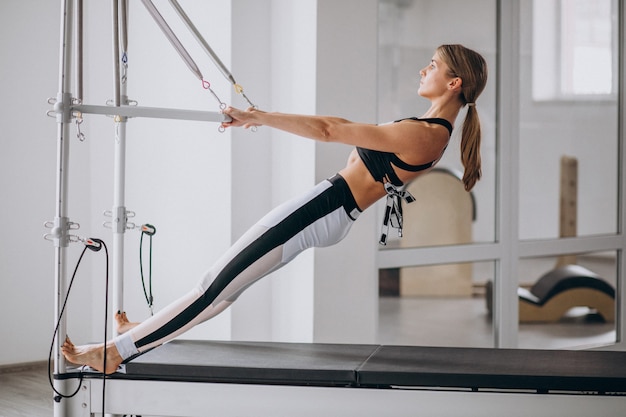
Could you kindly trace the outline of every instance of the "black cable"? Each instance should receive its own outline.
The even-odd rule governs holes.
[[[69,395],[63,394],[56,390],[52,380],[51,369],[52,355],[54,348],[54,343],[57,336],[62,317],[64,313],[71,289],[79,266],[88,247],[85,246],[78,260],[70,281],[64,302],[63,303],[54,331],[50,348],[48,360],[48,377],[50,385],[56,395],[54,399],[57,403],[63,398],[70,398],[76,395],[80,389],[83,378],[82,370],[80,373],[80,378],[78,386],[74,392]]]
[[[106,373],[107,351],[107,338],[108,316],[109,294],[109,258],[108,249],[106,245],[103,241],[98,239],[94,239],[103,246],[105,250],[106,260],[106,266],[105,289],[105,301],[104,324],[104,346],[103,375],[102,373],[103,380],[102,403],[102,416],[106,415],[105,414],[105,398],[106,394],[105,390],[106,386]]]
[[[54,386],[51,374],[51,360],[54,347],[54,342],[57,336],[62,317],[65,311],[71,289],[75,279],[77,272],[79,266],[85,253],[88,248],[94,251],[98,251],[103,247],[105,248],[106,260],[105,293],[104,333],[103,391],[102,396],[102,415],[104,415],[105,407],[106,371],[107,338],[109,291],[109,258],[108,249],[105,243],[99,239],[89,239],[85,242],[85,246],[78,260],[70,281],[68,288],[55,328],[49,353],[48,364],[48,375],[49,383],[56,395],[53,400],[59,402],[64,398],[70,398],[76,395],[80,390],[84,376],[83,370],[85,366],[81,367],[79,383],[75,391],[69,395],[60,393]]]

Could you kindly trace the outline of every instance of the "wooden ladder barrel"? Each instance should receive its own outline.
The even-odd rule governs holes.
[[[404,234],[398,245],[403,248],[472,243],[472,223],[475,217],[475,204],[472,194],[465,191],[460,173],[444,168],[436,168],[407,184],[406,189],[418,198],[415,202],[403,205],[404,221]],[[473,271],[471,263],[454,264],[400,268],[399,277],[399,291],[401,296],[472,296],[472,277]]]

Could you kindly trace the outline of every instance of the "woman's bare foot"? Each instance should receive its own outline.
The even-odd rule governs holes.
[[[106,365],[106,369],[104,369],[104,344],[93,345],[75,346],[68,337],[61,348],[62,353],[69,362],[79,365],[86,365],[100,372],[104,372],[108,374],[114,373],[123,361],[117,350],[116,346],[112,343],[108,343],[106,352],[107,356]]]
[[[138,322],[130,322],[127,317],[125,312],[118,311],[115,316],[115,319],[117,323],[117,330],[118,334],[123,334],[130,330],[141,323]]]

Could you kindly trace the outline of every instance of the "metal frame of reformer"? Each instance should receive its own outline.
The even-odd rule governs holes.
[[[289,416],[300,417],[334,416],[359,417],[402,416],[421,415],[433,417],[463,416],[492,417],[506,415],[510,417],[565,415],[572,417],[585,417],[596,415],[607,417],[621,417],[626,406],[626,398],[561,394],[529,394],[505,392],[488,392],[451,391],[432,389],[391,389],[290,386],[257,384],[203,383],[150,380],[143,381],[121,380],[108,380],[106,411],[116,414],[202,417],[213,415],[228,417],[252,416],[261,417]],[[66,417],[86,417],[99,412],[101,405],[102,380],[83,381],[83,387],[67,411]]]
[[[112,253],[112,309],[122,309],[123,297],[123,253],[125,232],[130,226],[125,201],[126,124],[129,119],[139,117],[215,122],[219,123],[229,119],[220,112],[146,107],[131,105],[126,94],[126,83],[122,81],[121,61],[127,45],[127,0],[113,0],[113,55],[115,74],[114,97],[106,106],[82,104],[82,56],[83,0],[61,0],[59,81],[57,96],[47,101],[54,107],[47,113],[57,121],[57,162],[55,218],[44,225],[51,230],[43,237],[54,243],[55,259],[55,318],[58,322],[58,331],[53,349],[55,390],[66,393],[66,381],[57,377],[67,372],[66,362],[60,351],[60,342],[66,338],[66,319],[60,315],[68,288],[67,263],[67,250],[71,242],[94,243],[88,239],[75,234],[80,225],[70,219],[68,211],[68,193],[70,146],[70,128],[73,123],[77,124],[79,137],[83,114],[112,116],[115,124],[114,137],[114,193],[110,224],[113,232]],[[189,56],[182,56],[186,52],[181,45],[173,45],[197,77],[202,78],[201,74]],[[207,52],[232,84],[242,91],[207,44]],[[66,408],[71,406],[72,401],[61,401],[54,404],[54,416],[67,416]],[[147,8],[152,4],[150,0],[142,0]],[[167,36],[172,43],[176,39],[172,34]],[[206,88],[219,100],[208,84]],[[186,21],[189,28],[194,29],[190,21]],[[76,79],[73,91],[72,85],[73,75]],[[180,8],[181,17],[185,20],[184,12]],[[162,22],[157,22],[165,32]],[[170,0],[172,4],[177,6],[177,2]],[[198,38],[200,33],[194,33]]]
[[[393,380],[363,383],[364,367],[347,370],[358,380],[339,383],[335,381],[317,382],[309,373],[295,381],[256,378],[252,380],[226,377],[194,377],[188,366],[182,368],[147,354],[126,365],[126,373],[116,374],[106,379],[106,413],[172,416],[205,416],[209,412],[225,416],[255,415],[260,417],[277,415],[316,416],[325,414],[351,416],[412,415],[418,412],[432,416],[465,415],[541,415],[552,409],[571,416],[588,416],[602,411],[605,416],[618,415],[626,408],[622,374],[618,380],[614,395],[599,395],[592,386],[584,391],[537,389],[517,385],[440,383],[445,370],[436,367],[450,361],[450,348],[432,349],[412,346],[403,356],[411,361],[427,351],[436,353],[425,361],[435,365],[434,371],[424,374],[405,363],[400,374],[410,372],[410,379],[420,378],[419,384],[408,383],[397,372]],[[49,114],[57,119],[57,196],[55,218],[46,225],[52,230],[45,237],[55,244],[55,319],[59,316],[67,289],[66,253],[69,244],[84,239],[70,234],[80,226],[70,220],[67,207],[70,126],[85,114],[113,116],[116,124],[114,194],[111,223],[113,231],[113,308],[122,307],[123,243],[127,222],[124,194],[126,122],[129,118],[142,117],[219,122],[224,120],[222,113],[130,106],[120,74],[120,36],[126,36],[125,20],[126,0],[113,0],[115,83],[115,96],[110,106],[82,104],[82,78],[80,46],[82,42],[82,0],[62,0],[59,79],[59,89],[56,98],[49,101],[55,107]],[[69,370],[59,349],[59,341],[65,339],[66,331],[65,319],[61,318],[54,348],[55,389],[68,393],[80,385],[75,397],[55,402],[53,415],[75,417],[90,416],[102,410],[103,378],[96,373],[83,378]],[[259,369],[258,361],[266,358],[256,350],[244,358],[234,356],[240,362],[237,372],[248,375]],[[76,55],[77,74],[76,97],[72,94],[71,75],[73,41],[79,46]],[[216,342],[196,342],[207,351],[201,357],[182,355],[188,359],[201,361],[212,355]],[[279,356],[296,345],[259,344],[255,348],[269,349]],[[171,348],[182,345],[172,342],[155,351],[172,359],[180,358]],[[362,345],[341,345],[335,360],[346,362],[342,350],[368,348]],[[224,369],[222,364],[193,365],[192,369],[209,371]],[[492,356],[503,351],[486,349],[481,352],[486,367]],[[232,358],[237,342],[226,342],[227,357]],[[398,364],[398,356],[382,359],[383,366]],[[473,349],[454,350],[456,357],[462,357]],[[325,349],[329,345],[309,344],[306,349]],[[297,367],[307,360],[305,356],[292,362]],[[529,352],[539,359],[545,359],[546,353]],[[271,363],[264,369],[270,373],[284,370],[271,368]],[[508,372],[503,363],[498,363],[499,372]],[[155,368],[157,372],[145,373],[145,366]],[[303,369],[291,369],[288,373],[299,374]],[[76,39],[73,33],[74,23],[78,29]],[[323,360],[318,365],[328,371]],[[237,87],[232,76],[225,75]],[[377,351],[385,347],[373,347]]]

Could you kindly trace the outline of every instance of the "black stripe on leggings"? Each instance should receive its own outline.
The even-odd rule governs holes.
[[[156,331],[135,342],[137,348],[155,342],[176,331],[195,318],[215,300],[231,281],[252,264],[273,249],[285,243],[305,228],[316,221],[339,208],[343,205],[344,197],[337,187],[331,186],[289,215],[275,226],[269,229],[232,259],[217,276],[205,293],[180,313]]]

